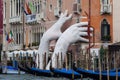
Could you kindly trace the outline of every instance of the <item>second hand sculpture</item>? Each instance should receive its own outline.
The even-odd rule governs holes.
[[[62,61],[63,61],[69,46],[70,45],[73,43],[77,42],[78,41],[88,42],[90,41],[86,38],[83,37],[88,36],[88,32],[86,31],[88,31],[88,27],[86,26],[88,26],[88,22],[82,22],[74,24],[71,26],[66,30],[65,30],[58,40],[55,46],[55,48],[51,59],[52,61],[52,68],[57,68],[57,64],[56,66],[57,62],[56,64],[57,59],[56,61],[56,55],[63,53],[62,54]],[[48,69],[50,69],[50,65],[51,61],[50,61],[47,66],[46,69],[50,70]],[[90,31],[93,31],[93,28],[90,28]],[[89,35],[92,36],[92,34]],[[87,27],[82,27],[85,26]]]

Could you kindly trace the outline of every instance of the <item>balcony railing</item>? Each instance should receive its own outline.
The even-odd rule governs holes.
[[[101,37],[101,40],[105,42],[106,41],[111,41],[111,37],[112,36],[109,35]]]
[[[17,23],[22,23],[22,17],[20,16],[13,16],[15,17],[11,17],[9,20],[9,23],[14,23],[12,24]]]
[[[33,23],[37,22],[36,17],[36,15],[34,14],[30,14],[32,15],[27,15],[26,18],[26,23],[29,23],[27,24],[32,23]]]

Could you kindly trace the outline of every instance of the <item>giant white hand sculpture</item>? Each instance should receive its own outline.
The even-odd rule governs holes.
[[[80,41],[89,42],[89,40],[85,38],[84,37],[84,36],[88,36],[88,33],[86,32],[88,29],[88,27],[81,27],[83,26],[87,26],[88,24],[88,22],[81,22],[76,24],[75,24],[70,27],[66,30],[65,29],[65,33],[64,31],[63,33],[58,40],[55,46],[54,52],[52,56],[52,66],[53,68],[57,68],[57,67],[56,63],[57,65],[56,60],[57,62],[56,58],[56,54],[57,56],[59,52],[61,54],[62,52],[62,59],[64,59],[66,53],[70,44],[75,43],[75,42]],[[46,68],[47,69],[49,69],[50,65],[50,62],[49,62]],[[90,28],[91,30],[93,29],[91,28]]]
[[[47,59],[48,55],[47,55],[49,52],[49,44],[51,40],[53,40],[57,39],[61,36],[62,32],[61,33],[61,28],[66,21],[71,19],[72,18],[72,14],[71,13],[68,17],[67,14],[68,16],[68,12],[66,9],[65,13],[61,13],[59,20],[50,28],[44,33],[42,38],[41,39],[40,45],[39,46],[38,53],[40,57],[40,59],[37,58],[39,57],[37,55],[36,60],[37,68],[39,66],[40,69],[43,69],[43,57],[46,52],[46,61],[47,63]],[[39,65],[38,61],[39,60],[40,63]]]

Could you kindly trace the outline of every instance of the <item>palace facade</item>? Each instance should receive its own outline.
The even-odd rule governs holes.
[[[62,31],[62,32],[66,29],[72,24],[84,21],[88,21],[89,19],[89,10],[90,12],[90,23],[93,28],[94,26],[95,33],[94,31],[95,39],[95,48],[97,48],[101,46],[101,45],[105,43],[110,44],[113,42],[113,35],[118,34],[116,33],[118,32],[114,33],[113,24],[113,4],[112,0],[72,0],[3,0],[3,42],[3,50],[19,50],[25,48],[38,48],[39,44],[40,44],[40,40],[44,32],[52,26],[58,19],[60,15],[60,13],[65,11],[66,10],[67,10],[74,15],[71,21],[69,21],[63,26]],[[10,31],[12,32],[14,41],[9,43],[7,42],[6,37],[7,33],[11,32]],[[30,7],[31,12],[28,16],[24,13],[26,9],[26,4],[27,2],[29,9]],[[54,46],[55,41],[53,41],[52,43],[51,41],[51,46]],[[91,5],[90,7],[89,5],[89,1],[90,1]]]

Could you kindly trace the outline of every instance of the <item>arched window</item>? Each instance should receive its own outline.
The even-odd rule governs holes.
[[[101,40],[104,41],[110,41],[110,37],[111,39],[110,34],[110,24],[106,21],[108,20],[104,19],[103,20],[101,23]]]

